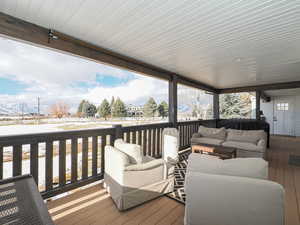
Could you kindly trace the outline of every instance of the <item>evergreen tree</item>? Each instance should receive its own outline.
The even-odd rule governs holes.
[[[88,103],[88,107],[86,109],[86,113],[87,117],[94,117],[97,112],[97,109],[95,105],[91,103]]]
[[[111,111],[111,108],[107,100],[105,99],[104,99],[98,109],[98,113],[100,116],[105,118],[106,121],[108,119],[106,118],[110,115]]]
[[[164,101],[162,101],[157,108],[159,116],[163,118],[168,116],[168,104]]]
[[[234,93],[232,94],[226,94],[220,95],[220,115],[224,118],[228,119],[229,118],[247,118],[251,112],[251,97],[249,93]]]
[[[112,110],[114,106],[115,101],[114,96],[112,96],[110,104],[110,113],[112,116]]]
[[[84,100],[82,100],[79,105],[78,108],[77,113],[80,117],[82,114],[83,110],[83,106],[86,101]]]
[[[155,101],[151,96],[145,105],[144,105],[143,109],[143,113],[145,117],[154,117],[155,113],[157,109],[157,105]]]
[[[84,103],[82,105],[81,116],[86,117],[87,115],[87,110],[89,105],[88,101],[84,101]]]
[[[115,117],[125,117],[126,115],[126,109],[125,105],[122,100],[118,97],[114,103],[113,105],[112,112],[112,116]]]
[[[90,103],[87,101],[85,101],[82,106],[82,116],[87,117],[94,117],[97,112],[97,109],[95,105]]]

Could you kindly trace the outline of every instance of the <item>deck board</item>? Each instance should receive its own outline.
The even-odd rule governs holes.
[[[48,202],[49,211],[56,225],[147,225],[183,225],[184,211],[184,205],[177,202],[166,197],[161,197],[125,212],[119,212],[116,208],[110,197],[105,191],[100,184],[99,184],[77,191],[65,197]],[[268,151],[269,167],[269,179],[279,183],[284,186],[286,193],[285,211],[286,211],[286,225],[300,225],[300,210],[299,206],[300,196],[300,167],[289,165],[288,160],[290,154],[300,155],[300,138],[278,137],[271,137],[271,147]]]

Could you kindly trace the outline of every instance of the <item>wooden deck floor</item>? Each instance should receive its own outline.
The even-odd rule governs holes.
[[[285,205],[285,216],[286,221],[285,225],[300,225],[300,210],[299,206],[300,200],[300,167],[296,166],[292,166],[288,164],[289,155],[292,154],[296,155],[300,155],[300,138],[286,137],[280,137],[272,137],[271,142],[271,146],[268,157],[269,159],[269,179],[279,183],[284,186],[285,190],[285,196],[286,200]]]
[[[102,188],[100,184],[81,190],[60,199],[49,202],[48,207],[54,221],[58,225],[119,225],[123,224],[130,225],[148,225],[152,224],[169,225],[176,225],[183,224],[184,206],[177,202],[166,197],[162,197],[138,207],[125,212],[119,212],[114,205],[108,194]],[[269,164],[269,178],[283,185],[286,191],[286,225],[300,225],[300,210],[299,206],[300,196],[300,167],[292,166],[288,164],[288,158],[290,154],[300,155],[300,138],[278,137],[272,137],[271,142],[271,147],[268,152]]]
[[[120,212],[117,210],[110,197],[105,191],[100,184],[96,185],[57,200],[52,201],[48,203],[49,211],[56,225],[119,225],[123,224],[128,225],[140,225],[138,224],[149,225],[155,224],[164,225],[183,225],[184,206],[177,202],[166,197],[162,197],[149,202],[133,209],[124,212]]]

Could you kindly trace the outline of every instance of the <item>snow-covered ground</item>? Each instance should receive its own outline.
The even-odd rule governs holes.
[[[12,125],[4,126],[0,126],[0,136],[5,135],[11,135],[24,134],[39,133],[48,132],[63,131],[64,129],[60,127],[71,125],[75,125],[73,126],[80,125],[96,125],[92,127],[97,129],[97,124],[99,124],[98,128],[110,127],[110,125],[105,126],[104,127],[102,123],[96,122],[92,122],[86,123],[88,122],[83,123],[78,122],[74,123],[68,123],[48,124],[37,124],[33,125],[25,124]]]
[[[45,183],[45,176],[46,164],[45,157],[41,157],[40,156],[38,165],[39,177],[39,185],[44,185]],[[3,178],[7,178],[12,177],[12,161],[8,162],[4,162],[3,165]],[[55,178],[59,176],[59,160],[58,156],[54,156],[53,159],[53,178]],[[30,160],[23,160],[22,163],[22,174],[29,174],[30,172]],[[69,154],[67,155],[66,156],[66,172],[70,174],[71,168],[71,155]],[[78,153],[78,168],[81,168],[81,153]]]
[[[21,124],[4,126],[0,126],[0,136],[5,135],[30,134],[33,133],[56,132],[54,131],[64,131],[63,127],[66,126],[75,126],[73,127],[80,126],[86,126],[83,128],[79,128],[77,129],[92,128],[103,128],[110,127],[114,124],[120,124],[120,122],[114,121],[102,121],[100,122],[70,122],[60,123],[38,124]],[[126,124],[130,125],[133,123],[129,120]]]
[[[136,124],[159,122],[166,122],[160,119],[150,120],[138,120],[135,118],[128,118],[121,120],[108,120],[106,121],[87,118],[71,118],[55,119],[46,119],[40,120],[40,124],[31,124],[35,121],[29,121],[32,123],[28,124],[28,121],[24,121],[24,123],[13,124],[9,125],[0,125],[0,137],[7,135],[28,134],[37,133],[50,132],[61,131],[73,129],[75,130],[78,129],[99,128],[103,128],[110,127],[116,124],[121,124],[124,126],[128,126]],[[69,125],[72,128],[68,128]]]

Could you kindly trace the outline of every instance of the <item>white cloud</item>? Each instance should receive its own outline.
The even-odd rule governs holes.
[[[130,81],[124,85],[110,88],[106,87],[97,87],[90,89],[86,95],[84,95],[84,98],[88,99],[94,103],[98,103],[105,98],[109,100],[112,96],[119,97],[123,100],[128,103],[141,104],[145,103],[145,102],[150,96],[155,98],[159,102],[163,100],[167,100],[168,93],[168,89],[167,82],[155,79],[148,77],[141,77],[141,78]]]
[[[104,65],[76,57],[25,44],[10,40],[5,39],[0,37],[0,77],[3,77],[23,82],[30,86],[25,91],[20,94],[12,95],[0,95],[0,104],[25,103],[31,106],[35,106],[37,101],[37,97],[41,98],[42,111],[46,112],[50,105],[58,101],[63,101],[68,103],[74,111],[81,99],[86,99],[98,105],[104,98],[111,99],[112,96],[119,97],[126,103],[143,104],[151,96],[155,98],[159,103],[162,100],[167,100],[168,92],[167,82],[129,72],[127,71]],[[130,78],[133,74],[137,79],[130,80],[126,83],[115,87],[108,87],[102,86],[95,82],[96,74],[108,75],[123,78]],[[81,82],[95,85],[88,89],[72,85],[76,82],[77,84]]]
[[[81,58],[42,48],[37,47],[22,43],[2,38],[0,38],[0,76],[3,76],[16,79],[16,80],[31,84],[36,83],[47,88],[50,87],[59,87],[71,84],[72,82],[76,81],[93,82],[97,73],[120,77],[126,77],[130,75],[127,71],[121,70]]]

